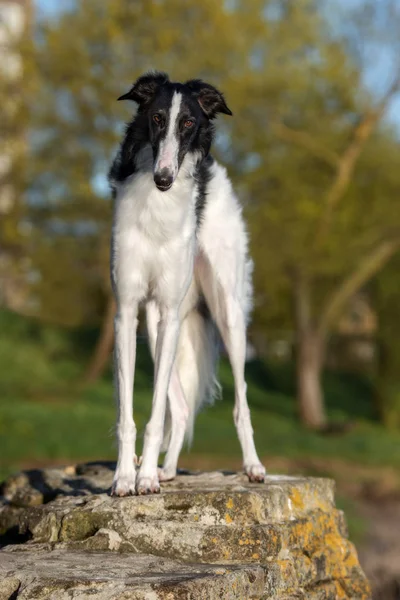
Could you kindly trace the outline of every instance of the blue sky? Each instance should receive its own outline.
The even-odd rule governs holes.
[[[55,15],[59,13],[65,3],[65,0],[34,0],[34,5],[44,12],[51,16],[51,15]]]
[[[395,56],[382,46],[373,50],[370,54],[370,59],[368,67],[365,73],[365,81],[369,89],[379,98],[382,96],[390,85],[393,74],[393,67]],[[62,8],[75,0],[35,0],[35,3],[39,10],[51,17],[57,15]],[[363,7],[365,0],[338,0],[342,10],[337,10],[330,16],[337,21],[337,25],[340,26],[340,21],[345,18],[345,14],[349,9]],[[388,120],[395,123],[400,130],[400,94],[391,102],[387,115]],[[330,7],[329,0],[327,6]],[[335,4],[336,8],[339,5]]]

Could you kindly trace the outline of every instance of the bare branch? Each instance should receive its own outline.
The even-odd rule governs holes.
[[[393,96],[400,88],[400,70],[392,84],[378,105],[372,110],[366,113],[364,117],[355,129],[352,140],[338,162],[336,176],[326,196],[325,208],[318,233],[316,238],[317,242],[321,242],[325,236],[329,228],[334,210],[344,195],[347,190],[357,162],[362,151]]]
[[[358,268],[341,283],[336,291],[328,301],[322,312],[319,322],[318,329],[319,334],[323,336],[327,333],[340,315],[346,304],[357,291],[371,279],[390,259],[397,251],[400,247],[400,238],[384,241],[362,260]]]
[[[297,145],[304,148],[318,158],[322,159],[331,166],[337,168],[339,164],[339,156],[324,145],[315,139],[308,133],[304,131],[295,130],[290,128],[281,122],[275,122],[272,126],[275,133],[282,139],[289,142],[292,142]]]

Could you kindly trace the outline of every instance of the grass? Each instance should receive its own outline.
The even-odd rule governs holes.
[[[99,458],[115,458],[116,454],[113,432],[115,413],[111,373],[107,373],[101,381],[89,387],[82,387],[77,382],[88,359],[88,351],[93,340],[93,332],[65,332],[49,327],[43,327],[9,313],[0,313],[0,328],[3,332],[0,342],[0,477],[25,465]],[[315,457],[328,460],[341,459],[370,466],[389,465],[400,468],[400,433],[387,431],[374,419],[369,380],[350,374],[325,374],[324,385],[330,417],[336,420],[352,420],[356,425],[348,432],[338,437],[309,432],[300,426],[297,419],[294,395],[294,374],[290,365],[267,365],[255,360],[247,365],[248,394],[258,450],[261,456],[280,456],[292,459]],[[223,387],[223,396],[216,406],[201,413],[196,423],[195,440],[190,452],[186,450],[181,458],[184,465],[199,456],[212,456],[220,466],[237,464],[240,459],[240,450],[232,421],[233,383],[228,364],[224,359],[220,366],[220,376]],[[151,404],[152,366],[144,340],[139,343],[135,388],[135,418],[139,433],[139,446]]]

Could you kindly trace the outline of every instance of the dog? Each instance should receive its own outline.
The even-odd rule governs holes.
[[[233,191],[225,169],[212,158],[210,150],[214,135],[214,119],[219,114],[232,115],[221,92],[211,85],[198,79],[180,83],[171,82],[166,73],[150,72],[140,77],[129,91],[117,100],[131,100],[138,104],[137,114],[126,128],[125,135],[109,175],[114,201],[111,253],[111,280],[117,306],[115,321],[115,379],[118,404],[117,436],[118,440],[118,458],[111,494],[118,496],[159,493],[161,481],[171,480],[176,476],[178,459],[185,438],[191,440],[196,413],[205,403],[212,402],[218,388],[216,368],[220,335],[228,353],[235,381],[234,419],[243,454],[244,469],[250,481],[264,482],[265,470],[258,457],[254,442],[244,374],[246,343],[246,326],[252,303],[252,262],[248,255],[248,239],[239,202]],[[144,301],[150,347],[155,367],[155,375],[151,417],[145,430],[142,460],[137,475],[135,450],[136,432],[132,409],[138,307]],[[167,450],[162,469],[158,469],[159,452]]]

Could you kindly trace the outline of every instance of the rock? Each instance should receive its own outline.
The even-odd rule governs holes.
[[[17,594],[19,589],[21,585],[21,581],[14,577],[5,577],[1,579],[0,600],[10,600],[11,598],[16,597],[15,594]]]
[[[161,495],[115,498],[109,496],[114,465],[110,463],[93,463],[65,469],[49,469],[21,474],[5,482],[2,487],[4,499],[0,506],[0,536],[4,547],[0,554],[0,590],[5,580],[19,583],[8,597],[22,599],[72,598],[149,599],[231,599],[288,600],[292,598],[368,600],[371,596],[369,585],[359,565],[355,548],[347,538],[347,529],[343,513],[334,507],[334,483],[327,479],[269,476],[264,485],[250,484],[243,474],[225,474],[221,472],[179,474],[175,481],[163,483]]]
[[[234,565],[227,567],[207,565],[183,565],[176,561],[138,554],[123,555],[111,552],[72,551],[64,548],[53,548],[41,545],[11,546],[1,552],[0,577],[5,572],[13,571],[19,576],[23,584],[17,600],[64,600],[93,598],[104,600],[165,600],[193,598],[207,600],[211,598],[241,599],[248,598],[262,598],[264,583],[264,573],[262,568],[258,565],[242,567]]]

